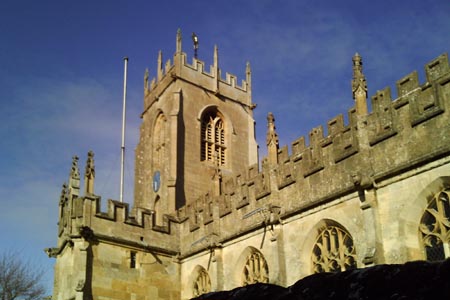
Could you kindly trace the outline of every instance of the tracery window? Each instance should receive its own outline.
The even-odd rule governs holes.
[[[207,271],[204,268],[200,267],[198,269],[197,275],[194,281],[193,288],[193,296],[196,297],[209,292],[211,291],[211,285],[210,278]]]
[[[243,272],[242,282],[244,286],[247,285],[257,283],[268,283],[269,281],[268,270],[268,266],[266,261],[262,254],[258,251],[254,251],[247,257]]]
[[[223,119],[221,117],[216,111],[211,111],[204,114],[201,121],[201,160],[213,162],[218,165],[225,165],[226,160],[225,159],[226,146],[225,143],[225,132]]]
[[[429,203],[422,216],[419,228],[425,250],[426,259],[432,261],[444,260],[450,256],[450,202],[449,198],[450,193],[450,189],[447,189],[436,194]]]
[[[321,231],[313,248],[312,257],[313,273],[328,272],[338,272],[356,268],[356,255],[353,240],[349,233],[337,226],[328,226]]]

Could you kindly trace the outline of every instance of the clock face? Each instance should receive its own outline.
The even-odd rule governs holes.
[[[161,176],[159,171],[156,171],[153,176],[153,188],[154,192],[157,192],[159,190],[161,183]]]

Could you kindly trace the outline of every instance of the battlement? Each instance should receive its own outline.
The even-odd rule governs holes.
[[[172,62],[169,58],[163,66],[163,56],[161,51],[159,51],[157,65],[156,76],[149,81],[149,74],[147,69],[144,78],[144,111],[148,109],[161,95],[166,88],[175,81],[179,79],[201,87],[217,95],[236,100],[247,106],[251,106],[251,72],[249,63],[246,67],[246,79],[242,81],[239,86],[237,76],[225,72],[225,78],[222,78],[222,73],[219,67],[219,58],[217,45],[214,49],[214,63],[210,66],[209,73],[205,68],[205,62],[193,57],[192,64],[188,64],[186,52],[182,52],[181,41],[181,31],[177,32],[177,49]]]
[[[356,108],[352,107],[348,112],[348,124],[344,123],[343,115],[339,115],[326,123],[327,133],[322,126],[311,129],[307,139],[303,136],[291,143],[291,154],[287,145],[278,150],[276,164],[271,164],[268,159],[263,159],[261,171],[257,166],[251,166],[246,174],[223,179],[221,192],[219,196],[206,195],[198,199],[194,204],[184,207],[178,211],[181,223],[181,253],[190,253],[212,246],[195,242],[202,236],[214,236],[214,243],[220,243],[268,223],[274,206],[281,209],[275,213],[283,218],[378,184],[382,181],[450,154],[450,145],[447,138],[450,127],[450,71],[447,54],[443,54],[425,66],[427,82],[419,84],[417,72],[415,71],[397,81],[397,98],[392,100],[390,87],[378,91],[371,97],[372,111],[366,115],[358,115]]]
[[[398,175],[450,155],[450,145],[448,138],[450,130],[450,71],[447,54],[443,54],[425,66],[427,82],[420,84],[416,70],[396,82],[397,98],[392,100],[390,87],[376,92],[371,98],[372,112],[362,115],[355,106],[348,110],[348,124],[345,124],[343,115],[339,115],[326,122],[326,134],[323,126],[312,128],[307,137],[301,136],[289,146],[277,147],[275,162],[264,157],[261,169],[257,165],[249,166],[247,173],[234,176],[222,175],[219,195],[206,194],[170,215],[164,215],[162,224],[158,224],[155,211],[137,207],[130,214],[129,205],[108,199],[107,212],[100,212],[100,198],[94,194],[94,180],[93,153],[88,155],[84,184],[85,195],[80,197],[80,177],[77,163],[78,158],[74,157],[69,183],[63,186],[60,202],[59,238],[58,247],[62,247],[71,236],[80,235],[80,228],[90,227],[97,238],[128,245],[173,254],[178,253],[183,257],[210,248],[265,226],[279,224],[288,217],[341,198],[357,194],[362,190],[373,188]],[[178,66],[167,63],[165,72],[148,92],[147,96],[152,94],[164,80],[174,80],[169,74]],[[214,78],[213,71],[204,74],[204,64],[194,59],[196,66],[181,65],[189,72],[195,72],[209,79]],[[235,79],[231,75],[225,84],[237,90],[242,89],[235,86]],[[186,55],[178,53],[179,57],[184,61]],[[117,236],[128,238],[117,241]]]
[[[61,251],[68,241],[79,236],[92,239],[102,240],[127,246],[133,248],[141,248],[147,251],[157,251],[161,253],[173,254],[178,253],[178,245],[177,238],[179,234],[178,227],[173,225],[179,223],[178,218],[168,215],[164,215],[162,224],[156,224],[156,211],[138,208],[132,213],[129,208],[129,204],[109,199],[106,212],[101,212],[101,197],[94,194],[94,187],[95,171],[93,157],[93,153],[89,151],[84,180],[84,195],[80,195],[80,178],[78,164],[78,156],[73,158],[72,167],[69,179],[69,184],[63,184],[59,205],[60,212],[59,216],[58,247],[51,251],[56,252]],[[89,231],[89,237],[84,236]]]

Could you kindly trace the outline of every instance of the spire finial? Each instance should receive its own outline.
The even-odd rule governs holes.
[[[214,67],[217,68],[218,68],[219,55],[218,52],[218,46],[216,45],[214,45]]]
[[[250,62],[247,62],[246,65],[246,81],[249,87],[251,88],[251,69]]]
[[[158,53],[157,68],[157,81],[159,82],[162,78],[163,74],[162,59],[162,52],[161,49]]]
[[[78,165],[78,156],[73,156],[72,159],[72,165],[69,178],[69,182],[68,186],[69,190],[69,193],[74,196],[78,196],[79,189],[80,183],[80,175]]]
[[[60,198],[60,203],[58,204],[62,205],[64,204],[67,198],[66,199],[67,191],[67,183],[64,182],[62,186]]]
[[[85,170],[85,195],[90,194],[94,194],[94,185],[95,173],[94,158],[94,154],[92,150],[89,150]]]
[[[362,71],[362,65],[363,65],[361,56],[356,52],[352,59],[353,63],[353,72],[352,87],[352,91],[353,99],[355,99],[356,105],[356,111],[358,116],[367,115],[368,111],[367,110],[367,105],[366,101],[367,97],[367,85],[365,77]]]
[[[182,51],[182,37],[181,30],[179,27],[177,31],[176,42],[176,53],[181,53]]]
[[[266,142],[268,150],[268,162],[271,164],[277,164],[278,162],[278,136],[276,132],[275,121],[274,115],[270,112],[268,113],[267,119],[268,123],[267,127],[268,127],[266,138]]]
[[[144,91],[147,91],[149,88],[149,72],[148,68],[146,68],[144,76]]]
[[[72,165],[71,169],[70,176],[72,179],[78,179],[80,178],[78,164],[78,160],[80,159],[76,155],[72,157]]]

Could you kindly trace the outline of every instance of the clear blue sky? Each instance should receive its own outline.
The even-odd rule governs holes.
[[[2,0],[0,6],[0,117],[2,121],[0,156],[0,249],[17,249],[47,270],[45,285],[51,290],[53,259],[48,259],[41,249],[56,246],[57,210],[61,186],[68,178],[72,154],[80,155],[80,166],[83,170],[87,152],[91,149],[96,153],[96,192],[104,198],[118,198],[119,188],[121,108],[122,104],[123,56],[129,56],[127,126],[127,180],[125,201],[132,203],[133,150],[136,144],[143,102],[143,75],[146,67],[154,77],[158,50],[162,49],[165,59],[171,58],[175,50],[175,37],[178,27],[184,32],[183,50],[192,56],[190,36],[194,30],[200,38],[199,58],[211,65],[214,44],[218,44],[221,71],[236,74],[240,80],[244,78],[246,61],[250,61],[253,73],[253,100],[256,104],[257,139],[263,153],[265,148],[266,115],[270,111],[274,113],[281,145],[287,144],[340,113],[345,113],[354,104],[351,95],[352,57],[356,51],[362,55],[370,94],[390,85],[396,98],[395,81],[416,69],[424,83],[423,65],[450,49],[450,2],[446,0],[370,1],[298,0],[274,1],[263,0],[247,1],[141,1],[63,1],[36,1]]]

